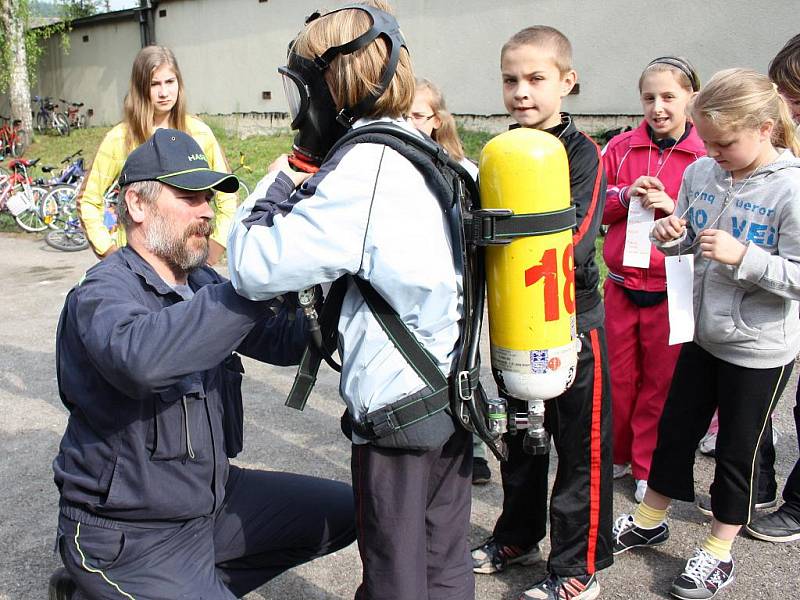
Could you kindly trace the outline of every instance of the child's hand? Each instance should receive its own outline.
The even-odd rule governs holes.
[[[646,193],[640,197],[643,208],[651,208],[660,210],[669,215],[673,214],[675,207],[675,202],[662,190],[651,188],[646,191]]]
[[[670,215],[656,221],[651,233],[652,237],[659,242],[664,243],[679,239],[683,236],[686,229],[686,219],[680,219],[674,215]]]
[[[304,172],[299,172],[292,169],[288,161],[288,154],[282,154],[269,165],[267,172],[270,173],[277,171],[283,172],[285,174],[292,180],[296,188],[310,178],[312,174]]]
[[[731,235],[723,230],[711,229],[707,229],[700,232],[698,236],[698,240],[704,257],[712,259],[724,264],[736,266],[740,265],[746,251],[746,246],[737,240]]]
[[[630,187],[628,193],[629,196],[637,195],[640,196],[645,196],[649,190],[657,190],[664,191],[664,185],[658,178],[651,176],[639,176]]]

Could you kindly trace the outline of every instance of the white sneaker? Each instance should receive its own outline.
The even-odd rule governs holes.
[[[631,471],[630,464],[613,464],[613,479],[619,479],[632,472]]]
[[[641,503],[643,501],[645,494],[647,490],[647,480],[636,480],[636,488],[634,496],[637,503]]]
[[[715,452],[715,448],[717,437],[717,433],[715,432],[713,433],[707,433],[700,441],[698,447],[701,453],[708,456],[714,456]]]

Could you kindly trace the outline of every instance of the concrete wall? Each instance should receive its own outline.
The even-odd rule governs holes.
[[[462,0],[453,3],[440,0],[395,0],[394,4],[418,74],[436,81],[443,89],[453,113],[483,117],[495,115],[494,128],[504,126],[499,70],[499,49],[507,38],[521,27],[539,23],[558,27],[573,41],[581,94],[567,98],[564,108],[585,116],[635,115],[640,112],[636,84],[641,68],[655,56],[678,53],[694,62],[704,80],[721,67],[743,66],[765,71],[769,60],[787,39],[798,32],[797,0],[774,0],[756,5],[745,0],[690,0],[668,3],[658,0],[606,0],[602,3],[583,0]],[[286,45],[302,26],[304,17],[318,7],[318,0],[162,0],[155,9],[154,24],[156,42],[173,48],[183,70],[191,112],[215,114],[258,113],[233,119],[265,127],[287,125],[276,113],[287,111],[277,67],[285,62]],[[139,47],[138,24],[133,20],[81,25],[71,33],[71,53],[64,57],[53,40],[43,63],[39,87],[46,94],[81,99],[95,109],[95,124],[117,122],[133,55]],[[271,99],[262,99],[262,92],[271,92]],[[89,43],[82,42],[82,35],[89,35]],[[328,7],[344,4],[333,0]]]
[[[94,112],[89,124],[111,124],[119,121],[122,113],[122,102],[128,87],[131,66],[133,58],[140,47],[140,37],[138,23],[134,21],[117,21],[78,26],[69,33],[70,42],[68,52],[64,53],[59,36],[47,40],[47,48],[41,59],[37,83],[31,93],[85,103],[85,109],[92,108]],[[85,35],[89,41],[83,41]]]

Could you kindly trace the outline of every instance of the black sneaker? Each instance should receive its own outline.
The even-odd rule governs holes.
[[[473,460],[472,483],[475,485],[480,485],[488,483],[491,478],[491,471],[485,458],[475,457]]]
[[[698,500],[697,505],[698,510],[704,515],[709,517],[713,516],[713,512],[712,512],[710,496],[703,496]],[[777,496],[776,496],[769,500],[757,501],[754,508],[757,510],[763,510],[775,507],[778,502]]]
[[[734,582],[734,562],[732,558],[727,562],[719,560],[706,551],[698,548],[694,551],[694,556],[688,560],[683,573],[674,580],[670,593],[677,598],[684,600],[711,599],[719,591]]]
[[[472,550],[473,572],[481,574],[490,574],[502,571],[508,566],[516,564],[523,565],[531,565],[541,560],[539,545],[535,544],[527,550],[517,545],[503,545],[496,542],[491,536],[484,544]]]
[[[655,528],[651,529],[642,528],[636,525],[633,520],[633,515],[627,514],[623,514],[615,521],[612,532],[614,540],[613,554],[618,555],[632,548],[650,546],[657,546],[666,542],[669,537],[669,526],[664,522]]]
[[[64,567],[60,567],[50,576],[49,583],[48,600],[69,600],[72,598],[76,588],[75,584]]]
[[[800,539],[800,520],[789,514],[783,506],[776,511],[758,518],[747,525],[746,530],[748,534],[757,539],[766,541],[777,542],[787,542]]]
[[[589,575],[569,577],[563,577],[550,573],[544,580],[532,588],[526,591],[520,596],[518,600],[595,600],[600,594],[600,587],[595,575]]]

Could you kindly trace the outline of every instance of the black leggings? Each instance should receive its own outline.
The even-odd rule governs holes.
[[[711,486],[711,506],[715,517],[723,523],[743,525],[750,521],[758,489],[758,449],[765,435],[769,434],[768,420],[790,376],[794,361],[778,368],[756,369],[737,366],[715,357],[692,342],[683,345],[659,426],[658,440],[647,485],[669,498],[687,501],[694,501],[694,484],[693,469],[697,445],[707,429],[716,408],[719,416],[719,430],[715,449],[716,464],[714,480]]]

